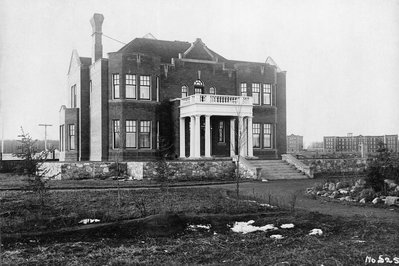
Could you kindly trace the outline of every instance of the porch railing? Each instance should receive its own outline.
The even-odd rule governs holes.
[[[237,105],[245,105],[252,106],[252,97],[248,96],[238,96],[224,95],[202,94],[195,94],[181,99],[181,103],[180,106],[186,106],[188,105],[201,103],[202,104],[216,104]]]

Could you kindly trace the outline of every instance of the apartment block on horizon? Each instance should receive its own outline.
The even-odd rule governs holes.
[[[299,152],[303,150],[303,136],[291,134],[287,136],[287,153],[290,153]]]
[[[387,149],[394,152],[398,152],[398,135],[367,136],[354,136],[350,133],[346,136],[325,136],[323,143],[325,152],[362,152],[362,148],[365,153],[376,153],[380,143],[384,143]]]

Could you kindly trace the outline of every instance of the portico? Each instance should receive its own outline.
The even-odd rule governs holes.
[[[209,94],[195,94],[180,100],[180,158],[210,158],[214,156],[234,156],[238,151],[243,156],[253,157],[252,138],[252,97],[246,96],[215,95]],[[185,148],[188,144],[188,149]]]

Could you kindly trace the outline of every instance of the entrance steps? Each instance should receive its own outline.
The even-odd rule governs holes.
[[[273,180],[286,179],[307,179],[308,177],[294,166],[287,163],[287,162],[280,160],[247,160],[251,165],[257,168],[262,168],[260,178],[263,179]]]

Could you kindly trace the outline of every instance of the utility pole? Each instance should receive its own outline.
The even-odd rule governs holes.
[[[45,128],[45,151],[47,151],[47,128],[48,126],[52,126],[52,124],[39,124],[39,126],[44,126]]]

